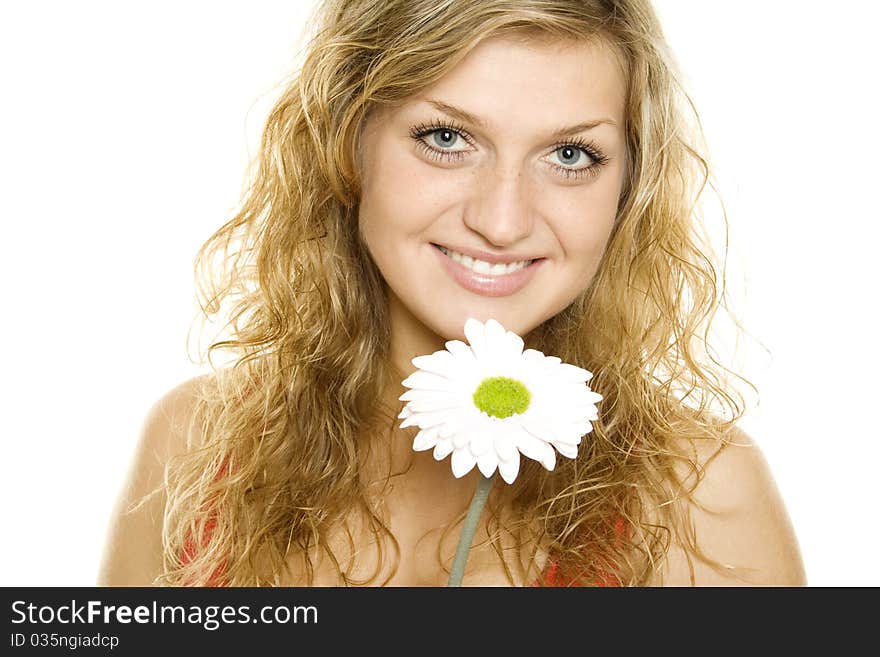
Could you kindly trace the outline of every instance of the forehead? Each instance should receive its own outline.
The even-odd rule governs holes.
[[[407,106],[422,105],[430,98],[465,109],[477,117],[485,118],[485,128],[500,128],[496,121],[515,120],[521,127],[533,123],[559,122],[609,118],[622,126],[626,92],[626,84],[622,61],[616,49],[601,40],[573,41],[550,37],[532,38],[501,36],[486,39],[475,47],[463,60],[435,83],[409,100]]]

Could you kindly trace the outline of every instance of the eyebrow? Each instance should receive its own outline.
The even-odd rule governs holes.
[[[488,124],[482,119],[458,107],[440,101],[429,99],[424,99],[430,104],[437,109],[461,121],[476,125],[486,130]],[[604,124],[616,126],[616,122],[609,118],[602,118],[573,125],[561,127],[550,135],[550,138],[557,139],[568,137],[581,132],[592,129],[600,125]]]

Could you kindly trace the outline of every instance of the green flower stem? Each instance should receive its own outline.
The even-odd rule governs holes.
[[[491,487],[494,481],[494,476],[487,478],[481,474],[479,482],[467,512],[448,581],[447,587],[460,587],[469,551],[472,543],[476,528]]]

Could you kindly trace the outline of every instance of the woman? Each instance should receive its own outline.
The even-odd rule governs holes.
[[[239,213],[205,244],[199,258],[208,279],[205,314],[229,316],[230,335],[210,348],[233,352],[237,362],[170,391],[151,411],[112,527],[99,582],[114,585],[444,585],[463,518],[479,477],[477,469],[459,479],[427,452],[412,452],[413,429],[399,429],[401,381],[414,370],[411,359],[463,336],[464,320],[495,318],[532,347],[594,372],[590,387],[603,395],[598,419],[575,460],[562,460],[552,472],[525,461],[514,484],[494,486],[467,563],[464,585],[799,585],[806,582],[795,536],[760,450],[736,424],[746,410],[703,338],[720,302],[716,273],[692,210],[708,178],[706,163],[655,14],[647,1],[515,0],[392,3],[385,0],[334,0],[323,3],[304,66],[268,116],[257,172]]]

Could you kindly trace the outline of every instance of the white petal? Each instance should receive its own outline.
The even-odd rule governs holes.
[[[408,415],[400,425],[400,428],[405,428],[413,426],[419,426],[419,416],[414,414]]]
[[[490,339],[494,341],[501,340],[506,333],[506,329],[498,321],[493,318],[489,318],[485,323],[485,333],[487,340]]]
[[[576,406],[568,409],[568,419],[572,422],[581,422],[590,418],[598,413],[596,409],[593,405],[587,405],[585,406]]]
[[[465,323],[464,332],[470,346],[477,359],[485,359],[488,355],[486,346],[485,327],[480,321],[473,318],[468,318]]]
[[[441,395],[437,394],[429,398],[422,398],[410,401],[409,406],[412,411],[418,413],[427,413],[461,408],[461,402],[456,398],[449,395]]]
[[[548,442],[557,439],[557,433],[555,429],[555,423],[547,417],[536,414],[523,414],[520,421],[523,428],[535,438]]]
[[[578,435],[582,435],[588,432],[589,423],[596,414],[592,412],[577,411],[569,414],[563,415],[561,412],[557,417],[558,421],[553,423],[554,427],[562,431],[566,431],[578,429],[582,429]]]
[[[440,461],[450,454],[454,449],[452,441],[448,439],[439,439],[435,447],[433,453],[435,460]]]
[[[477,464],[480,471],[487,478],[492,476],[498,466],[498,461],[494,454],[490,449],[477,457]]]
[[[525,349],[522,354],[523,359],[529,362],[539,364],[543,364],[545,359],[544,353],[534,349]]]
[[[494,448],[500,460],[507,461],[512,460],[518,453],[515,439],[509,436],[498,434],[496,434],[494,441]]]
[[[398,396],[398,400],[403,401],[411,401],[418,393],[418,391],[409,389],[399,397]]]
[[[555,454],[552,447],[547,443],[524,432],[517,437],[517,445],[521,453],[531,459],[541,462],[547,470],[552,470],[555,463]]]
[[[558,442],[554,442],[553,444],[559,452],[562,455],[573,459],[577,457],[578,451],[577,446]]]
[[[598,393],[594,393],[588,384],[584,382],[575,380],[567,380],[563,378],[557,378],[557,384],[561,386],[564,390],[581,399],[585,398],[585,395],[598,395]],[[559,373],[559,368],[563,367],[561,364],[554,369]],[[575,374],[570,374],[575,379],[579,377]],[[588,370],[583,370],[583,372],[588,372]],[[582,368],[574,368],[578,370]]]
[[[579,382],[561,381],[554,376],[555,392],[558,396],[580,407],[589,406],[593,406],[596,402],[601,400],[602,396],[595,393],[585,384]]]
[[[469,446],[471,452],[474,456],[479,457],[483,454],[489,451],[492,446],[492,440],[484,431],[474,431],[471,435]]]
[[[405,405],[398,416],[396,416],[400,419],[403,419],[408,417],[412,414],[411,413],[410,409]]]
[[[552,444],[563,443],[567,445],[574,446],[579,445],[582,441],[582,437],[584,434],[574,430],[570,430],[556,433],[552,441],[550,441]]]
[[[456,449],[452,455],[452,470],[453,474],[456,478],[460,478],[472,470],[476,463],[476,458],[471,454],[469,450],[465,448],[466,449]]]
[[[461,395],[455,390],[435,390],[420,388],[412,388],[403,393],[398,399],[402,401],[413,401],[423,399],[433,399],[439,397],[451,397],[455,398]]]
[[[430,355],[417,356],[410,361],[421,370],[441,376],[453,380],[460,369],[460,363],[452,354],[444,350],[439,350]]]
[[[494,363],[501,363],[511,356],[508,352],[508,343],[506,339],[506,331],[500,323],[493,319],[488,319],[485,325],[485,337],[488,352],[491,354],[491,358]]]
[[[515,435],[516,442],[518,450],[525,456],[532,459],[540,461],[544,454],[543,447],[546,443],[527,432],[522,432]]]
[[[587,420],[594,412],[583,408],[576,408],[563,404],[552,412],[548,412],[548,405],[545,401],[541,408],[541,415],[546,418],[551,417],[554,419],[556,424],[563,425],[580,424]]]
[[[605,398],[600,394],[592,390],[588,389],[585,395],[586,402],[587,401],[594,404],[599,401]]]
[[[464,448],[469,445],[471,439],[471,435],[466,431],[460,431],[456,432],[453,432],[450,437],[456,449],[460,449]]]
[[[561,363],[555,367],[554,377],[563,382],[572,383],[584,383],[588,381],[593,377],[592,373],[587,370],[568,363]]]
[[[510,357],[515,357],[517,358],[521,356],[524,346],[524,341],[519,335],[512,331],[507,331],[506,335],[507,347]]]
[[[513,459],[506,461],[500,461],[498,465],[498,469],[505,482],[512,484],[517,477],[520,463],[519,452],[516,452]]]
[[[447,415],[439,430],[440,437],[445,438],[450,438],[466,429],[468,424],[466,420],[461,412],[452,412],[446,411]]]
[[[581,437],[592,431],[593,427],[590,421],[584,421],[575,426],[575,430]]]
[[[434,447],[437,443],[438,437],[436,428],[420,430],[414,439],[413,448],[416,451],[425,451]]]
[[[563,420],[559,426],[564,430],[580,430],[579,436],[593,430],[589,419],[587,419],[595,414],[591,412],[587,413],[579,411],[565,418],[560,418]]]
[[[467,362],[471,362],[475,361],[474,354],[469,346],[460,340],[453,340],[445,343],[445,346],[448,351],[463,361]]]
[[[454,414],[447,410],[432,412],[415,413],[410,417],[405,420],[401,427],[408,426],[412,426],[411,424],[407,425],[407,422],[414,422],[422,429],[428,428],[442,424],[447,421]]]
[[[552,447],[548,443],[547,448],[545,454],[545,458],[541,460],[542,465],[549,471],[551,471],[555,468],[556,460],[556,453]]]
[[[402,385],[409,388],[414,388],[430,390],[454,391],[456,388],[455,382],[443,376],[420,370],[418,370],[403,380]]]

